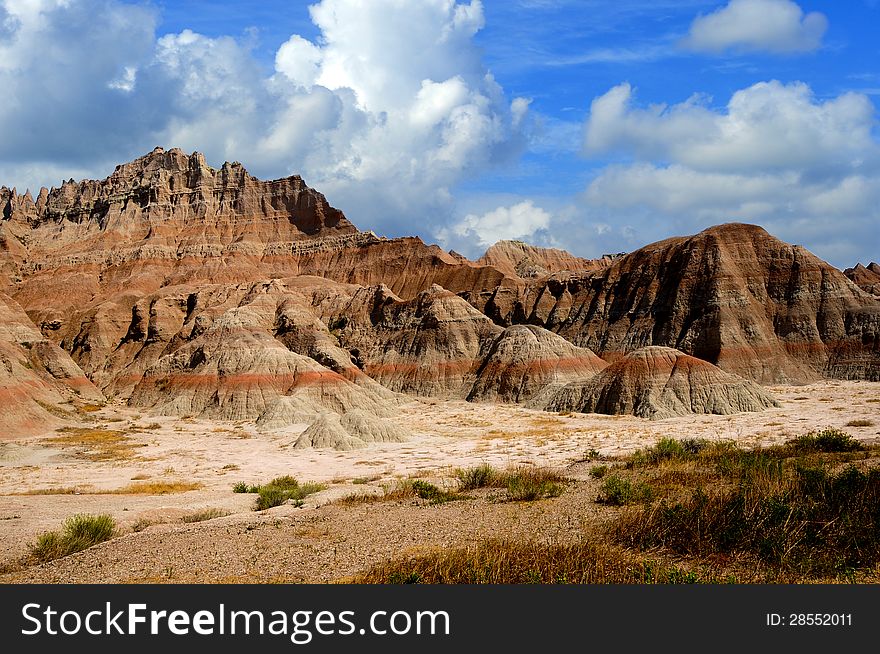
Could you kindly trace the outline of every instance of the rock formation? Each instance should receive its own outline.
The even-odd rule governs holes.
[[[759,411],[779,404],[758,384],[728,373],[709,363],[671,348],[651,346],[629,353],[589,380],[573,382],[558,388],[548,388],[534,400],[534,405],[553,411],[575,411],[588,413],[627,414],[653,419],[660,419],[691,414],[729,414],[747,411]]]
[[[228,288],[219,297],[209,294],[200,308],[201,295],[196,295],[187,318],[169,321],[172,326],[163,338],[158,336],[163,354],[144,370],[129,399],[130,404],[153,408],[162,413],[181,415],[200,415],[237,420],[257,420],[261,427],[270,428],[306,421],[318,413],[328,410],[342,413],[356,408],[382,415],[395,400],[394,394],[359,371],[350,361],[350,356],[329,342],[329,332],[317,319],[302,316],[304,299],[277,279],[238,290],[237,298]],[[230,297],[235,298],[234,306],[227,308]],[[304,326],[309,335],[301,335]],[[220,299],[219,307],[211,305]],[[139,329],[130,327],[129,334]]]
[[[467,298],[499,324],[530,323],[540,325],[611,361],[628,352],[651,344],[672,347],[713,363],[725,370],[763,383],[812,381],[824,375],[847,378],[880,379],[880,301],[856,287],[839,271],[801,247],[786,244],[754,225],[726,224],[708,229],[694,236],[673,238],[658,242],[616,259],[609,267],[594,273],[550,275],[519,289],[502,288]]]
[[[873,262],[866,267],[861,264],[857,264],[854,268],[845,269],[844,275],[865,291],[874,295],[880,295],[880,264]]]
[[[505,329],[495,340],[477,372],[477,378],[468,396],[473,401],[523,402],[550,384],[563,384],[570,381],[588,379],[607,366],[605,362],[588,349],[576,347],[561,337],[542,328],[530,325],[517,325]]]
[[[387,239],[358,229],[298,176],[272,181],[257,181],[238,162],[211,169],[200,154],[158,148],[100,181],[69,182],[34,195],[0,187],[0,288],[4,321],[29,335],[3,339],[4,391],[18,415],[7,424],[37,427],[65,414],[64,401],[101,394],[160,412],[254,420],[265,430],[310,423],[327,410],[340,417],[342,431],[395,437],[377,425],[404,393],[486,401],[522,401],[586,379],[607,363],[650,345],[671,347],[757,382],[802,382],[828,377],[880,380],[880,297],[871,293],[878,265],[858,266],[845,275],[798,246],[785,244],[754,225],[730,224],[655,243],[625,255],[592,260],[516,242],[500,242],[476,262],[413,238]],[[23,400],[21,388],[39,389]]]
[[[320,413],[294,443],[296,449],[310,448],[331,449],[345,451],[364,448],[369,443],[398,443],[407,441],[409,437],[408,431],[391,421],[361,410],[355,409],[342,415],[326,412]]]
[[[364,289],[346,303],[337,305],[326,319],[328,325],[335,326],[341,343],[358,358],[366,374],[393,391],[423,395],[465,398],[476,379],[477,371],[496,336],[503,330],[461,298],[437,285],[404,302],[383,286]]]
[[[87,402],[103,402],[103,396],[65,352],[47,340],[35,327],[21,308],[9,297],[0,292],[0,440],[20,434],[33,433],[76,418],[75,407]]]
[[[491,246],[475,263],[493,267],[509,275],[524,278],[533,278],[564,271],[577,272],[599,270],[611,264],[611,258],[607,257],[595,260],[582,259],[560,249],[533,246],[520,241],[502,240]]]
[[[294,444],[294,449],[314,448],[331,449],[342,451],[348,451],[367,447],[366,442],[352,435],[343,427],[337,414],[324,413],[318,416],[316,420],[298,437]]]

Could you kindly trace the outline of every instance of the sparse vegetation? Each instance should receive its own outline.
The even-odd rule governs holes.
[[[454,492],[445,491],[433,484],[420,480],[415,480],[411,482],[412,489],[415,495],[422,499],[429,500],[431,504],[439,504],[464,498],[464,496]]]
[[[608,472],[610,468],[606,465],[600,465],[594,466],[590,469],[590,475],[595,479],[600,479],[604,477]]]
[[[302,502],[307,496],[325,489],[325,485],[312,483],[300,484],[293,476],[285,475],[274,479],[266,484],[258,486],[254,485],[248,485],[242,482],[236,483],[233,487],[233,491],[237,493],[256,493],[258,496],[255,503],[255,510],[264,510],[278,506],[292,500],[298,506],[302,506]]]
[[[208,508],[196,511],[182,517],[182,522],[187,523],[195,523],[229,515],[229,512],[218,508]]]
[[[871,427],[875,424],[872,420],[866,419],[854,419],[846,423],[846,427],[853,427],[857,428],[864,427]]]
[[[615,506],[621,506],[641,502],[650,502],[653,498],[654,493],[650,486],[643,482],[634,483],[617,475],[611,475],[603,482],[600,495],[597,499],[598,502]]]
[[[77,514],[67,519],[64,523],[61,531],[50,531],[39,536],[36,542],[31,548],[31,554],[37,561],[44,562],[53,560],[80,551],[109,539],[113,536],[115,529],[115,523],[112,517],[106,514],[96,515]]]
[[[48,443],[62,447],[76,448],[78,457],[91,461],[106,461],[125,460],[133,458],[136,450],[140,445],[131,440],[122,431],[97,428],[84,428],[66,427],[58,430],[59,435],[46,440]]]
[[[751,557],[780,574],[817,575],[850,575],[855,569],[873,566],[880,562],[880,467],[860,469],[852,463],[853,456],[867,455],[867,447],[841,430],[829,429],[805,434],[773,447],[745,451],[731,444],[708,444],[695,449],[668,443],[631,457],[631,468],[643,478],[635,483],[613,476],[606,479],[600,501],[621,505],[637,502],[650,503],[658,479],[674,478],[676,474],[698,476],[700,485],[680,488],[678,494],[622,514],[610,532],[618,543],[643,549],[663,548],[678,555],[705,557],[718,555]]]
[[[783,446],[785,454],[805,454],[818,452],[829,453],[836,453],[862,451],[866,449],[864,445],[845,432],[837,429],[830,428],[817,432],[812,432],[789,441]]]
[[[360,477],[353,479],[351,483],[357,485],[364,485],[381,479],[381,475],[375,475],[367,477]]]
[[[553,471],[545,468],[528,467],[524,466],[507,472],[506,477],[507,501],[533,501],[545,498],[558,497],[563,491],[564,477]]]
[[[562,493],[566,479],[554,470],[547,468],[531,466],[522,466],[502,471],[498,470],[487,464],[465,469],[457,469],[454,474],[458,481],[460,490],[465,491],[480,488],[505,488],[507,492],[506,499],[510,501],[531,501],[544,498],[556,497]]]
[[[501,473],[491,466],[487,464],[482,464],[471,468],[463,469],[459,468],[454,471],[454,476],[458,480],[460,490],[465,491],[488,487],[494,487],[499,480]]]
[[[203,485],[197,482],[144,482],[134,483],[116,490],[107,492],[112,494],[162,495],[185,492],[202,489]]]

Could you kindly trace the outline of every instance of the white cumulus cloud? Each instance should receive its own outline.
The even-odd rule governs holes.
[[[245,41],[227,36],[211,37],[188,30],[155,38],[155,10],[115,0],[0,0],[4,36],[0,42],[0,80],[7,98],[0,106],[0,130],[5,134],[0,169],[11,174],[0,183],[33,186],[56,184],[59,166],[103,177],[117,163],[149,151],[155,145],[203,151],[212,164],[237,159],[262,178],[300,173],[360,225],[393,235],[412,232],[412,219],[443,221],[452,213],[451,188],[463,178],[516,154],[525,144],[519,128],[529,104],[522,98],[509,99],[484,64],[474,36],[485,24],[481,1],[429,0],[322,0],[308,8],[319,34],[313,41],[294,34],[276,50],[273,73],[266,75]]]
[[[692,23],[688,34],[682,41],[682,45],[692,50],[713,53],[728,51],[738,51],[742,52],[759,51],[781,54],[813,51],[819,48],[828,26],[828,19],[819,12],[804,13],[800,6],[791,0],[730,0],[727,5],[707,15],[699,15]]]
[[[645,239],[695,231],[719,222],[740,221],[760,223],[781,238],[806,245],[843,266],[866,256],[876,258],[877,226],[880,221],[880,145],[874,135],[875,109],[867,96],[850,92],[828,99],[817,99],[806,84],[769,81],[737,91],[723,109],[714,109],[697,97],[673,106],[638,107],[629,84],[618,85],[594,100],[586,126],[584,146],[587,155],[621,154],[626,161],[602,167],[587,187],[584,199],[592,220],[630,226]]]
[[[480,215],[469,214],[455,224],[438,232],[438,237],[446,246],[470,256],[476,256],[488,247],[500,240],[536,240],[536,235],[550,226],[552,218],[551,214],[536,205],[529,199],[510,206],[502,206]]]

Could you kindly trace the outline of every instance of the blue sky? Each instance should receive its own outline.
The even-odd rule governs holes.
[[[391,236],[414,234],[474,257],[498,238],[518,238],[591,256],[632,249],[667,236],[694,233],[713,224],[734,220],[758,223],[785,240],[802,244],[839,267],[880,259],[880,147],[875,111],[880,91],[880,6],[877,1],[819,2],[784,0],[579,0],[322,0],[318,2],[183,0],[0,0],[0,79],[12,100],[0,109],[0,183],[21,188],[57,185],[63,178],[104,177],[116,165],[158,145],[203,151],[212,165],[238,159],[260,178],[300,173],[361,227]]]

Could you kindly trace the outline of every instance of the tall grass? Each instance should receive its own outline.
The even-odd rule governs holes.
[[[699,464],[706,467],[705,485],[676,501],[665,499],[622,515],[610,531],[619,543],[640,548],[663,547],[680,554],[701,556],[744,553],[778,569],[810,575],[837,574],[880,563],[880,468],[860,470],[851,463],[841,470],[834,467],[847,462],[849,453],[864,450],[865,446],[841,431],[826,430],[797,437],[780,446],[747,451],[734,447],[698,452]],[[642,462],[662,459],[643,455]]]
[[[594,543],[586,540],[573,544],[545,544],[534,542],[518,542],[503,540],[487,540],[473,546],[446,550],[422,556],[400,558],[380,564],[355,579],[355,583],[386,584],[574,584],[638,583],[647,584],[716,583],[726,581],[704,571],[692,571],[654,561],[636,559],[620,549],[604,543]]]

